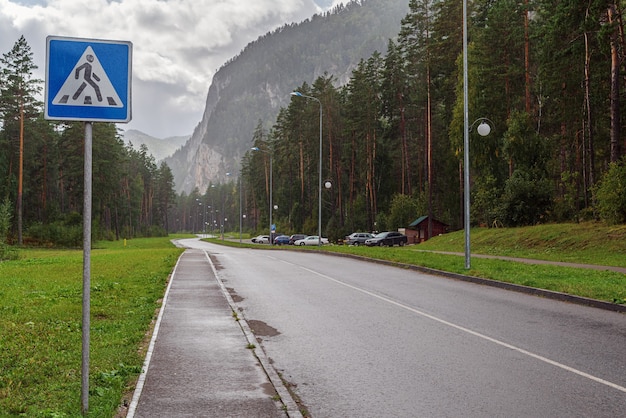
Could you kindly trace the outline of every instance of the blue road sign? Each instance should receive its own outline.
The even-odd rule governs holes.
[[[132,43],[124,41],[115,41],[47,36],[44,115],[46,119],[59,120],[118,122],[125,123],[131,120]]]

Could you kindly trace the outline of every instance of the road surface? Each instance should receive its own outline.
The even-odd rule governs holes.
[[[218,271],[219,278],[229,290],[241,313],[255,332],[274,367],[291,385],[312,417],[417,417],[444,416],[569,417],[578,416],[613,417],[626,415],[626,315],[532,296],[383,265],[306,251],[277,251],[231,248],[190,240],[185,245],[205,248]]]

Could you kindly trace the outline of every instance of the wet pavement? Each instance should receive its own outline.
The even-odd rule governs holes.
[[[197,249],[187,249],[180,257],[172,275],[155,328],[145,364],[126,417],[298,417],[298,410],[278,378],[268,364],[261,350],[253,348],[254,338],[244,320],[237,320],[233,312],[233,302],[217,275],[207,252]]]

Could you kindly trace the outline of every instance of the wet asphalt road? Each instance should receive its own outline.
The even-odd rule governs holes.
[[[606,417],[622,416],[626,410],[626,315],[537,297],[366,262],[308,252],[268,251],[227,248],[204,243],[197,243],[207,250],[218,269],[220,279],[229,290],[246,319],[257,332],[263,348],[277,370],[293,385],[312,417],[410,417],[453,416],[562,417],[583,416]]]

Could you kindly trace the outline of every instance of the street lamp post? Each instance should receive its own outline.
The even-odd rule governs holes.
[[[465,268],[470,270],[471,266],[470,235],[470,181],[469,168],[469,134],[470,130],[478,121],[480,123],[477,128],[477,133],[483,137],[489,135],[492,127],[484,121],[489,121],[493,126],[493,122],[486,118],[480,118],[473,122],[470,127],[469,123],[468,98],[468,56],[467,33],[467,0],[463,0],[463,93],[464,115],[464,221],[465,243]]]
[[[318,204],[318,246],[321,246],[322,230],[321,226],[322,218],[322,160],[323,156],[322,147],[322,122],[323,118],[322,105],[321,101],[315,97],[304,95],[301,93],[296,91],[289,94],[293,96],[300,97],[313,100],[319,103],[319,108],[319,182],[318,189],[319,187]]]
[[[463,94],[464,116],[464,221],[465,243],[465,268],[470,269],[471,262],[470,243],[470,202],[469,179],[469,123],[468,100],[468,56],[467,33],[467,0],[463,0]]]
[[[269,155],[270,165],[269,184],[270,182],[269,189],[269,227],[270,245],[274,244],[273,243],[272,230],[272,222],[273,202],[272,198],[273,190],[273,170],[272,153],[269,151],[263,150],[258,147],[252,147],[251,150],[265,153]]]

